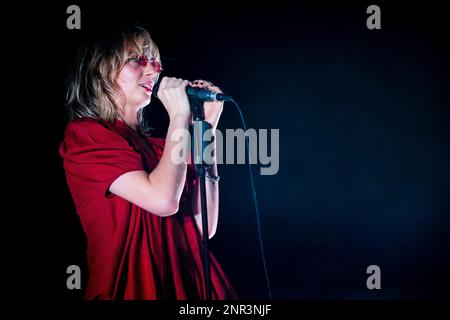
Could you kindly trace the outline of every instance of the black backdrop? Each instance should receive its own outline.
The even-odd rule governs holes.
[[[256,175],[256,188],[261,211],[263,233],[274,299],[402,299],[441,298],[448,295],[450,187],[450,137],[448,51],[445,46],[448,36],[443,8],[437,4],[380,3],[382,30],[366,29],[366,8],[371,2],[337,4],[325,3],[287,5],[187,4],[156,4],[141,2],[94,4],[82,1],[77,3],[81,9],[82,30],[67,30],[66,23],[68,2],[43,8],[51,19],[42,22],[46,29],[30,30],[36,34],[45,34],[45,43],[51,45],[46,76],[51,75],[49,89],[41,97],[49,95],[51,103],[36,105],[48,115],[42,120],[45,143],[33,146],[45,151],[43,171],[46,197],[39,197],[46,214],[38,218],[44,227],[37,232],[45,239],[39,253],[51,298],[81,299],[81,292],[66,290],[66,266],[77,263],[85,273],[84,238],[65,180],[61,162],[57,151],[67,122],[64,112],[64,82],[70,58],[86,34],[128,23],[138,23],[147,28],[159,46],[166,74],[193,80],[197,78],[211,80],[239,101],[250,128],[280,129],[280,162],[278,175],[269,176]],[[266,298],[247,168],[243,165],[221,165],[220,222],[218,232],[211,242],[212,248],[242,298]],[[157,135],[164,136],[167,120],[163,106],[153,101],[148,114]],[[366,267],[373,264],[380,266],[382,290],[366,289]],[[231,105],[226,105],[219,128],[241,128],[237,112]]]

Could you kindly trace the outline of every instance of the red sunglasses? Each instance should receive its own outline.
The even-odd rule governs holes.
[[[129,58],[128,61],[133,61],[144,67],[145,67],[148,65],[149,61],[153,67],[155,68],[158,73],[162,71],[161,64],[154,58],[153,57],[150,61],[146,55],[142,55],[136,58]]]

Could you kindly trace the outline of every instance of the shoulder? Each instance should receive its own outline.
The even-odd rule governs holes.
[[[62,146],[67,149],[75,149],[84,148],[88,146],[92,148],[96,146],[104,148],[129,148],[129,142],[116,131],[112,125],[105,121],[89,118],[83,118],[74,120],[68,123],[64,135]]]
[[[67,126],[65,131],[65,135],[72,133],[89,133],[96,132],[94,133],[101,132],[112,132],[111,127],[105,121],[97,119],[89,118],[81,118],[83,119],[78,119],[70,121]]]
[[[64,139],[65,141],[73,139],[92,139],[97,141],[110,140],[123,140],[119,133],[115,131],[112,125],[107,122],[103,120],[96,119],[90,118],[83,118],[70,121],[67,126],[64,135]]]

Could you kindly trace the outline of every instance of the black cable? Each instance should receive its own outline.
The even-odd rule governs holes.
[[[272,295],[270,282],[269,278],[264,250],[261,227],[260,218],[260,214],[257,200],[252,168],[250,158],[248,136],[246,133],[247,129],[243,115],[238,103],[232,99],[228,101],[233,103],[239,112],[244,129],[246,148],[246,152],[248,160],[248,165],[250,177],[254,203],[256,218],[258,234],[258,238],[261,256],[263,264],[264,273],[266,286],[267,291],[269,300],[272,300]]]

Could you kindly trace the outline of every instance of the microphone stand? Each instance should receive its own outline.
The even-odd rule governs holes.
[[[204,274],[205,294],[206,300],[211,300],[211,288],[210,265],[208,245],[209,232],[208,227],[207,205],[206,188],[206,171],[211,166],[204,161],[204,151],[207,146],[203,138],[205,131],[211,128],[211,125],[206,122],[204,115],[203,102],[194,97],[189,97],[191,108],[193,115],[193,132],[192,141],[193,159],[200,184],[201,209],[203,238],[203,266]]]

